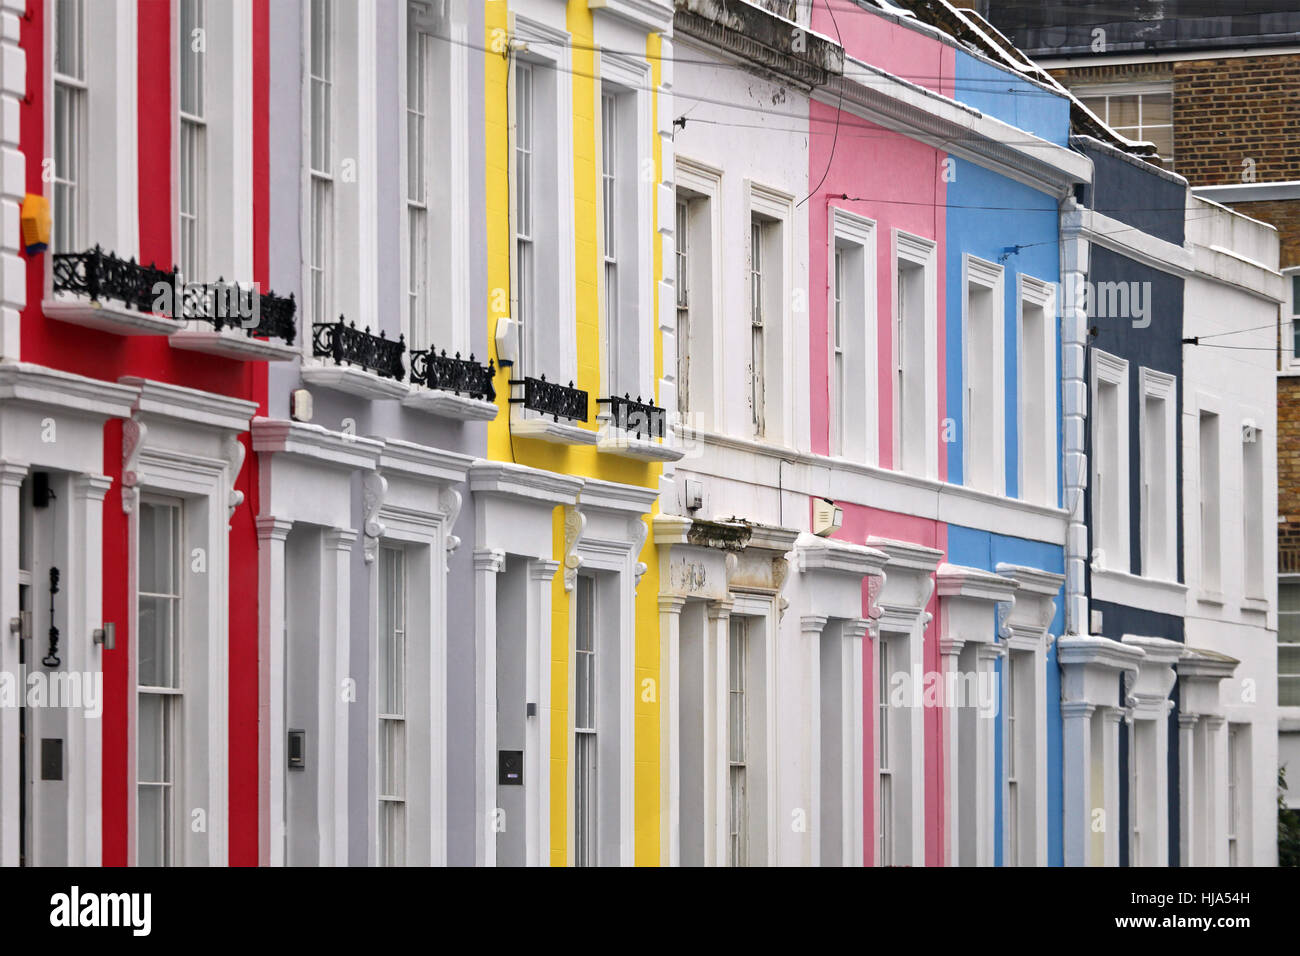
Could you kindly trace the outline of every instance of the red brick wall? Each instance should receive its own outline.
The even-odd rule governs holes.
[[[1300,572],[1300,377],[1279,377],[1277,385],[1278,417],[1278,509],[1279,513],[1278,536],[1278,573]]]

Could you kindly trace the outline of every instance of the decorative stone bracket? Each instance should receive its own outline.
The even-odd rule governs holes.
[[[388,484],[386,479],[376,471],[367,473],[363,481],[364,540],[363,549],[363,557],[366,564],[372,564],[377,556],[378,540],[385,534],[386,528],[378,519],[378,514],[383,504],[387,491]]]

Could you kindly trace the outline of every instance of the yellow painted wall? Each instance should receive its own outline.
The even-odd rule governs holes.
[[[588,429],[595,429],[603,349],[600,322],[599,182],[597,117],[599,57],[594,50],[593,17],[585,0],[567,0],[566,25],[571,38],[577,360],[577,386],[590,394]],[[507,0],[485,0],[485,96],[488,338],[494,361],[496,319],[510,314],[510,138],[507,94],[511,60],[502,54],[511,24]],[[636,686],[621,691],[635,695],[635,846],[638,865],[658,865],[660,844],[658,560],[650,534],[639,558],[648,568],[637,589],[635,663]],[[564,446],[510,435],[508,371],[499,371],[495,383],[501,411],[488,428],[488,457],[555,472],[656,488],[662,467],[598,451],[593,447]],[[551,661],[551,863],[564,866],[568,857],[570,772],[569,653],[573,621],[569,592],[564,590],[562,568],[553,582]],[[654,312],[645,319],[654,323],[654,376],[656,392],[662,371],[662,345],[658,333],[658,285],[664,266],[658,233],[656,197],[652,197],[651,239],[653,255]],[[553,560],[564,560],[564,509],[556,508],[553,517]],[[656,115],[659,99],[652,92],[651,138],[657,183],[662,173]],[[652,88],[657,88],[660,76],[658,36],[646,37]]]

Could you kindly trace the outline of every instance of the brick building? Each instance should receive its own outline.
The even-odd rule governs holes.
[[[1288,804],[1300,807],[1300,695],[1300,91],[1300,15],[1294,3],[1277,0],[1241,0],[1229,6],[1200,0],[1169,0],[1155,13],[1136,3],[1127,17],[1115,3],[1040,4],[1037,0],[967,0],[956,5],[974,8],[1074,93],[1094,113],[1128,138],[1153,143],[1163,164],[1186,179],[1198,197],[1219,203],[1277,228],[1285,298],[1275,327],[1245,327],[1190,348],[1220,350],[1224,356],[1264,349],[1276,350],[1278,454],[1278,641],[1279,763],[1293,767]]]

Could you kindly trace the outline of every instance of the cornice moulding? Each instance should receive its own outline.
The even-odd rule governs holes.
[[[246,431],[257,408],[256,403],[203,391],[132,376],[119,377],[120,384],[137,389],[138,393],[135,405],[136,412],[143,415],[170,418],[192,424],[200,424],[225,430]]]
[[[130,416],[138,395],[138,389],[132,386],[93,379],[33,364],[20,362],[0,365],[0,400],[63,409],[106,417],[126,418]]]
[[[470,490],[477,494],[530,498],[556,504],[574,505],[584,484],[584,479],[511,463],[476,460],[469,469]]]
[[[444,482],[462,482],[475,460],[471,457],[398,439],[376,440],[382,442],[378,467],[387,474]]]
[[[258,417],[252,420],[253,450],[260,454],[286,454],[313,459],[334,467],[349,469],[363,468],[373,469],[379,460],[384,443],[371,439],[334,432],[314,424]]]
[[[583,509],[595,509],[623,513],[629,515],[642,515],[648,513],[659,494],[658,489],[645,487],[590,478],[585,478],[579,495],[579,506]]]

